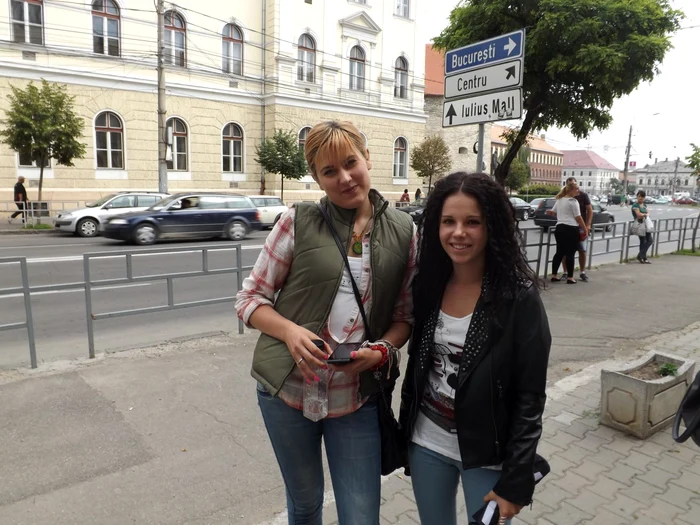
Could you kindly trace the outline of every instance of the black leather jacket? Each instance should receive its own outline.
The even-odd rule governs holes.
[[[501,476],[494,489],[496,494],[513,503],[525,506],[531,502],[534,489],[533,465],[542,427],[542,414],[544,409],[546,378],[551,339],[547,316],[538,291],[534,285],[528,283],[514,298],[503,301],[497,308],[488,300],[479,303],[476,308],[485,308],[489,313],[489,344],[478,362],[464,378],[461,367],[455,398],[455,412],[460,452],[464,469],[503,464]],[[430,354],[420,357],[421,324],[418,320],[409,348],[409,359],[402,389],[402,400],[399,420],[408,440],[412,434],[432,360]]]

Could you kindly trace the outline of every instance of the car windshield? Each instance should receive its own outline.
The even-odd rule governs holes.
[[[96,201],[88,203],[86,203],[86,206],[90,208],[96,207],[100,207],[113,198],[119,194],[110,194],[108,195],[103,197]]]
[[[155,211],[161,210],[168,206],[171,203],[176,200],[178,200],[178,196],[170,196],[164,198],[157,202],[149,208],[147,209]]]

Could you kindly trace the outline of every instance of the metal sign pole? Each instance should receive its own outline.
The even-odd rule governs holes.
[[[476,172],[480,173],[484,171],[483,168],[483,159],[484,139],[485,127],[484,123],[479,123],[478,138],[478,146],[476,166]]]

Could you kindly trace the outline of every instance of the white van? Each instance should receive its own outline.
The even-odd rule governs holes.
[[[688,192],[677,192],[675,193],[674,194],[674,200],[678,200],[678,199],[686,197],[690,197],[690,193]]]

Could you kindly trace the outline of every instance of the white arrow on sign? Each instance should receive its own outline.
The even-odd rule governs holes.
[[[517,44],[509,37],[508,40],[508,44],[504,45],[504,50],[507,51],[509,56],[515,48]]]
[[[445,78],[444,87],[444,95],[446,99],[469,96],[480,93],[514,87],[522,86],[522,59],[515,59],[499,64],[485,67],[451,76]]]
[[[449,100],[444,102],[443,115],[443,127],[447,127],[520,118],[522,114],[522,92],[520,88],[515,88],[504,91],[484,94],[456,100]]]

